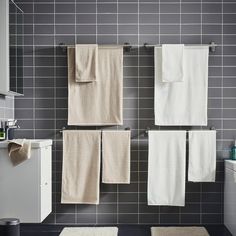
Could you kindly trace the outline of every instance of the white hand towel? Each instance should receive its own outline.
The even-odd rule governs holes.
[[[182,82],[184,78],[184,60],[183,62],[184,56],[184,45],[182,44],[163,44],[162,47],[162,82]]]
[[[206,46],[186,46],[184,50],[184,81],[179,83],[163,83],[161,80],[161,48],[156,47],[155,50],[155,124],[165,126],[195,126],[193,125],[200,126],[207,125],[207,108],[208,86],[208,60],[209,48]]]
[[[75,80],[77,82],[92,82],[97,80],[97,76],[98,50],[98,45],[96,44],[87,44],[89,45],[83,44],[77,44],[75,48],[75,69],[76,67]]]
[[[198,130],[200,131],[189,131],[189,160],[188,175],[188,179],[189,181],[198,182],[214,182],[215,180],[216,164],[216,131],[204,131]]]
[[[149,131],[149,143],[148,166],[148,205],[158,205],[181,206],[185,206],[185,185],[186,151],[186,131]]]

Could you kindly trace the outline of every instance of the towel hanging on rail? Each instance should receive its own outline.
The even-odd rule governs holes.
[[[61,203],[68,204],[99,204],[99,195],[100,165],[101,161],[100,159],[101,135],[101,131],[97,130],[67,130],[63,132],[63,158],[62,181],[62,188]]]
[[[155,51],[155,119],[155,125],[170,126],[178,126],[182,125],[187,126],[207,126],[207,110],[208,88],[208,64],[209,46],[190,46],[184,48],[184,78],[182,83],[163,83],[161,80],[161,64],[162,60],[161,55],[161,48],[156,46]]]
[[[188,179],[189,181],[198,182],[215,182],[216,166],[216,131],[214,130],[197,130],[193,131],[189,131],[189,158]]]
[[[68,48],[68,125],[90,126],[121,125],[123,124],[123,46],[100,46],[98,49],[98,81],[90,83],[75,83],[75,48],[71,47]]]
[[[185,180],[186,158],[186,131],[149,131],[148,164],[148,205],[157,205],[180,206],[185,206]]]
[[[97,80],[97,73],[98,53],[98,45],[96,44],[77,44],[75,47],[75,81],[78,82],[93,82]]]
[[[120,184],[130,184],[130,145],[131,131],[127,130],[103,130],[102,133],[102,182],[109,184],[113,183]]]
[[[166,83],[177,82],[182,82],[184,78],[184,45],[182,44],[163,44],[162,47],[162,63],[161,70],[162,77],[161,75],[162,82],[168,82]]]

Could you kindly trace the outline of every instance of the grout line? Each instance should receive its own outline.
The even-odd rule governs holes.
[[[138,111],[138,116],[137,114],[138,120],[138,131],[140,128],[140,120],[139,122],[140,114],[140,109],[139,111],[140,105],[139,99],[140,97],[140,90],[139,86],[140,82],[140,72],[138,67],[137,80],[138,78],[138,95],[137,93],[138,99],[138,105],[137,103]],[[138,0],[138,44],[140,44],[140,0]],[[140,223],[140,183],[138,183],[138,224]],[[139,147],[140,143],[139,140],[139,136],[138,138],[138,182],[140,181],[140,156]],[[138,66],[140,66],[140,56],[139,58],[140,52],[140,48],[138,48]]]
[[[56,43],[56,39],[55,34],[56,30],[55,21],[56,4],[56,0],[53,1],[54,11],[53,17],[54,25],[54,48],[53,46],[54,54],[53,62],[54,66],[54,71],[53,69],[54,77],[53,81],[54,87],[54,94],[56,95],[56,46],[55,48]],[[55,96],[53,100],[54,110],[54,118],[55,116],[54,123],[54,133],[56,136],[56,117],[57,119],[56,112],[56,96]],[[55,140],[55,136],[53,142],[52,156],[53,154],[52,158],[55,154],[54,153],[56,150],[57,141]],[[55,205],[54,222],[55,223],[57,223],[57,219],[56,215],[57,211],[57,206]],[[56,192],[57,192],[57,186],[56,183],[54,187]],[[57,175],[54,173],[55,176],[54,177],[57,182]],[[53,177],[53,173],[52,171],[52,175]],[[54,171],[57,172],[57,170]]]

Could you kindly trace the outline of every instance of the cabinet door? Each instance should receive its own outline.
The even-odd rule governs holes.
[[[25,161],[19,165],[15,167],[11,163],[9,158],[7,149],[0,149],[0,218],[8,218],[15,217],[20,219],[21,223],[40,223],[40,185],[39,187],[40,179],[40,166],[39,149],[32,149],[31,158]]]
[[[46,147],[42,148],[41,149],[41,221],[43,221],[50,213],[52,209],[52,167],[51,146]]]

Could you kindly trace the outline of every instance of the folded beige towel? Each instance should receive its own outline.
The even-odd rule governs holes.
[[[62,181],[62,190],[61,203],[90,204],[99,204],[99,187],[100,173],[101,131],[68,130],[63,132],[63,158]]]
[[[151,230],[151,235],[154,236],[209,236],[209,235],[207,231],[204,227],[152,227]]]
[[[75,56],[76,54],[75,61],[76,59],[75,68],[76,72],[75,81],[78,82],[91,82],[96,81],[97,77],[97,70],[98,50],[98,46],[95,44],[77,44],[75,48],[76,51]]]
[[[102,183],[130,184],[130,147],[131,131],[107,131],[103,131],[102,134]]]
[[[92,126],[97,125],[122,125],[123,121],[123,47],[119,46],[116,47],[112,46],[106,46],[98,48],[98,81],[91,83],[75,83],[75,49],[69,47],[68,50],[68,125]]]
[[[10,141],[8,145],[8,150],[9,156],[11,161],[14,166],[18,165],[28,159],[30,159],[31,155],[31,142],[30,140],[22,139],[17,139]]]
[[[65,227],[67,228],[64,228],[60,235],[61,236],[118,236],[118,228],[116,227],[69,227],[71,228]]]

